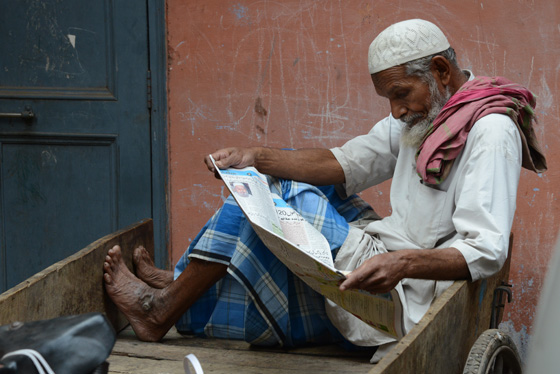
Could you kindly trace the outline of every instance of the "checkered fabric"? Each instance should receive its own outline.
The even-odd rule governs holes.
[[[228,265],[228,274],[200,298],[181,318],[176,324],[177,330],[204,336],[244,340],[255,345],[279,345],[288,347],[317,342],[326,343],[343,339],[330,322],[324,310],[324,299],[290,272],[262,243],[231,196],[202,229],[175,267],[175,279],[184,270],[191,258],[195,258],[222,263]],[[373,210],[357,195],[342,201],[332,186],[316,187],[307,184],[284,180],[270,179],[271,191],[275,192],[326,236],[334,256],[346,238],[349,228],[348,222],[355,221],[372,214]]]

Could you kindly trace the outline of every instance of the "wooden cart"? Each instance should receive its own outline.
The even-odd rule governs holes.
[[[376,365],[369,364],[370,352],[347,352],[336,346],[319,346],[291,349],[255,347],[241,341],[200,338],[180,335],[173,329],[158,343],[146,343],[137,340],[124,317],[116,308],[104,290],[102,278],[104,258],[108,249],[117,244],[121,246],[124,257],[131,268],[132,250],[141,244],[153,254],[153,223],[148,219],[98,240],[72,256],[51,266],[17,286],[0,295],[0,325],[18,321],[27,321],[53,318],[57,316],[86,313],[95,311],[105,313],[119,334],[110,358],[110,373],[152,374],[157,373],[184,373],[183,362],[185,355],[192,353],[198,357],[206,373],[345,373],[395,374],[410,373],[450,374],[459,373],[493,373],[520,372],[518,357],[514,346],[507,334],[494,330],[488,331],[493,312],[493,297],[508,281],[510,258],[500,272],[492,278],[475,282],[457,281],[435,300],[422,320]],[[498,323],[502,315],[494,312],[494,324]],[[467,358],[471,364],[465,370]]]

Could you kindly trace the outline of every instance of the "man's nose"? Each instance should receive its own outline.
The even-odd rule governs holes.
[[[395,119],[399,119],[403,116],[407,114],[407,108],[403,105],[402,105],[398,103],[392,102],[390,103],[391,107],[391,111],[392,115]]]

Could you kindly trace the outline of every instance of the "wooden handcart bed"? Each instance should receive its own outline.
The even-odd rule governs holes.
[[[436,300],[419,324],[410,331],[385,358],[375,365],[369,363],[370,354],[362,352],[348,352],[336,346],[317,346],[286,350],[254,347],[244,342],[218,339],[205,339],[181,335],[172,329],[160,343],[147,343],[138,341],[126,321],[105,293],[102,280],[104,258],[108,249],[117,244],[123,249],[123,255],[131,268],[132,250],[141,244],[153,254],[153,225],[151,219],[147,219],[98,240],[68,258],[53,265],[17,286],[0,295],[0,325],[18,321],[27,321],[53,318],[59,316],[95,312],[105,313],[119,334],[118,339],[108,360],[110,364],[109,373],[184,374],[183,361],[185,355],[192,353],[199,358],[205,373],[346,373],[394,374],[411,373],[453,374],[462,372],[470,350],[479,335],[489,328],[494,290],[508,281],[509,259],[499,274],[489,279],[472,283],[458,280]]]

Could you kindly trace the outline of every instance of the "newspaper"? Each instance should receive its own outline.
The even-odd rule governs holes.
[[[231,169],[220,170],[211,158],[216,169],[255,231],[266,246],[289,269],[313,289],[373,327],[398,339],[404,335],[402,323],[402,305],[395,289],[385,294],[373,294],[363,290],[353,290],[340,291],[339,284],[346,278],[344,273],[335,269],[329,245],[325,237],[279,196],[271,192],[266,176],[258,172],[255,168]]]

